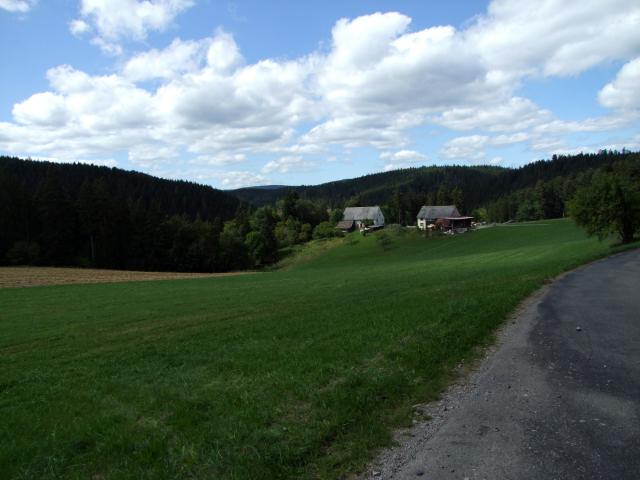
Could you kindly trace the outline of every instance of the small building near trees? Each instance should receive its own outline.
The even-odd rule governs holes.
[[[467,216],[462,216],[455,205],[447,205],[443,206],[422,206],[417,216],[417,225],[419,229],[424,230],[431,228],[439,228],[446,231],[459,232],[465,231],[471,228],[473,217]]]
[[[341,220],[336,224],[336,228],[345,232],[349,232],[353,231],[355,227],[354,223],[356,223],[352,220]]]
[[[345,209],[342,221],[337,224],[337,228],[348,231],[354,228],[361,229],[367,227],[381,228],[385,225],[385,221],[383,213],[379,206],[368,206],[366,207],[349,207]]]

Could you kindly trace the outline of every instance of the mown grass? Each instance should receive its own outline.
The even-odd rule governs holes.
[[[0,290],[0,477],[5,478],[131,479],[160,478],[272,479],[277,478],[337,478],[362,467],[375,449],[390,442],[390,428],[410,420],[412,403],[435,398],[449,380],[452,366],[474,354],[522,299],[558,273],[610,252],[609,246],[588,238],[568,221],[546,221],[549,225],[512,228],[492,228],[457,237],[426,239],[416,232],[392,232],[364,237],[354,234],[300,260],[290,260],[287,270],[258,275],[173,281],[59,286]]]

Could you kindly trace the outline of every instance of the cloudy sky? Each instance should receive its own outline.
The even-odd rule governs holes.
[[[310,184],[409,166],[440,164],[488,164],[516,166],[555,154],[611,148],[640,149],[640,2],[633,0],[518,0],[427,2],[359,0],[325,1],[199,0],[0,0],[0,153],[65,162],[88,162],[137,170],[169,178],[183,178],[223,188],[263,184]]]

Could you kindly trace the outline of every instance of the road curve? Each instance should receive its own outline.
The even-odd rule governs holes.
[[[598,479],[640,479],[640,250],[604,259],[576,270],[555,281],[521,311],[505,333],[497,349],[472,376],[472,383],[454,409],[440,425],[429,432],[408,457],[394,465],[381,465],[379,470],[372,473],[376,478],[411,479]]]

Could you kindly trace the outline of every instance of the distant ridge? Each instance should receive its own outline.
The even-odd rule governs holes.
[[[286,188],[290,187],[286,185],[261,185],[259,186],[245,187],[248,188],[263,190],[277,190]]]
[[[609,165],[616,161],[632,156],[637,157],[638,153],[626,151],[620,152],[603,150],[597,153],[583,153],[567,156],[563,155],[547,160],[539,160],[517,168],[511,168],[491,166],[427,166],[403,169],[365,175],[360,177],[329,182],[317,185],[250,187],[226,191],[240,199],[257,207],[272,204],[285,196],[291,188],[302,198],[324,204],[329,208],[348,206],[387,204],[396,192],[403,191],[436,195],[439,188],[445,185],[448,190],[459,189],[464,193],[464,202],[467,207],[475,208],[506,194],[525,188],[533,187],[540,181],[548,181],[559,176],[574,175],[580,172]]]

